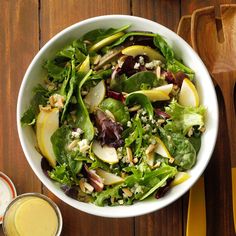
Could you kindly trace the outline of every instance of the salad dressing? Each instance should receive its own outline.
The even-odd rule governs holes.
[[[46,236],[51,236],[56,235],[59,226],[58,217],[56,212],[52,205],[45,200],[39,197],[32,196],[28,196],[18,199],[14,204],[10,206],[5,215],[4,224],[4,229],[7,236],[32,236],[30,235],[39,236],[43,235]]]

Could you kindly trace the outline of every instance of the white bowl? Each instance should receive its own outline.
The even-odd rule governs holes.
[[[25,155],[32,169],[45,186],[58,197],[63,201],[72,206],[82,211],[95,215],[106,217],[127,217],[136,216],[152,212],[162,208],[168,205],[176,200],[189,190],[201,175],[205,169],[209,161],[213,151],[216,140],[218,128],[218,107],[217,100],[213,84],[206,68],[201,60],[191,47],[185,41],[172,31],[161,25],[152,21],[138,17],[123,15],[108,15],[106,16],[101,16],[85,20],[69,27],[59,33],[46,43],[37,54],[29,66],[23,79],[19,93],[17,107],[17,124],[20,141]],[[198,156],[196,165],[189,171],[191,178],[181,184],[174,187],[163,197],[159,199],[148,199],[144,201],[138,202],[131,206],[99,207],[93,204],[83,203],[66,196],[62,190],[52,181],[46,177],[41,168],[41,155],[35,150],[36,140],[35,135],[31,127],[22,127],[20,121],[21,116],[28,107],[32,96],[32,90],[38,83],[42,83],[42,78],[46,75],[41,66],[45,60],[54,56],[56,52],[75,39],[80,37],[87,32],[94,29],[101,28],[119,27],[127,24],[131,24],[130,31],[136,30],[143,31],[150,31],[162,35],[173,48],[177,55],[183,59],[184,63],[195,71],[196,75],[196,84],[199,94],[201,103],[207,108],[206,127],[206,131],[202,137],[202,144]]]

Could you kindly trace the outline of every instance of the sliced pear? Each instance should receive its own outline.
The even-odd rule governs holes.
[[[191,106],[195,107],[199,106],[199,98],[198,93],[195,86],[194,85],[189,79],[185,78],[183,81],[182,85],[180,90],[179,97],[178,101],[180,105],[185,106]]]
[[[89,50],[90,52],[97,51],[103,47],[108,45],[110,44],[121,37],[122,36],[125,34],[123,32],[119,32],[115,34],[103,39],[97,43],[92,46]]]
[[[82,63],[80,67],[79,68],[79,72],[84,74],[88,73],[88,72],[90,69],[90,61],[89,54]]]
[[[148,46],[138,45],[135,45],[127,47],[126,48],[122,50],[122,54],[131,56],[135,57],[139,55],[144,55],[148,56],[151,61],[154,60],[158,60],[165,61],[165,59],[160,53]]]
[[[88,105],[91,112],[93,112],[96,107],[104,100],[106,91],[106,87],[104,81],[105,80],[101,80],[96,86],[91,88],[89,91],[89,92],[84,99],[84,102]]]
[[[43,156],[48,160],[52,167],[56,167],[56,157],[53,150],[52,144],[50,139],[52,135],[59,127],[59,109],[57,108],[52,108],[54,109],[47,110],[41,109],[36,121],[36,136],[39,148]]]
[[[175,186],[182,183],[191,177],[189,174],[190,173],[184,172],[178,172],[175,177],[175,178],[171,183],[170,185],[173,186]]]
[[[170,99],[169,95],[166,93],[162,91],[154,89],[150,90],[142,90],[134,92],[135,93],[141,93],[147,96],[151,102],[161,101],[165,101]]]
[[[173,84],[166,84],[168,85],[163,85],[152,89],[152,90],[161,91],[169,95],[169,94],[172,90],[173,88]]]
[[[98,141],[94,141],[92,145],[92,150],[97,157],[101,160],[105,162],[110,164],[114,164],[119,162],[118,156],[115,148],[107,146],[108,145],[101,146],[101,145]]]
[[[124,180],[124,179],[114,174],[108,172],[101,169],[97,169],[96,172],[103,180],[104,185],[111,185],[123,182]]]
[[[173,163],[174,159],[170,154],[168,150],[162,140],[158,137],[156,137],[157,147],[156,145],[155,152],[158,154],[164,157],[167,157],[168,158],[170,163]]]

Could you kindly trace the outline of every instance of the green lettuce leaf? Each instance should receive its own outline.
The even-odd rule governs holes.
[[[30,107],[26,110],[21,118],[21,124],[24,125],[31,125],[35,124],[36,118],[39,112],[39,105],[45,106],[47,103],[49,96],[50,98],[51,93],[41,85],[36,86],[33,91],[34,95],[32,99],[30,105],[31,103]]]
[[[204,118],[206,110],[205,107],[201,106],[197,107],[185,107],[178,104],[176,100],[173,100],[168,107],[165,108],[166,113],[170,115],[171,117],[167,122],[167,124],[163,127],[167,130],[171,132],[179,132],[185,135],[194,126],[199,126],[199,128],[203,127],[204,125]]]

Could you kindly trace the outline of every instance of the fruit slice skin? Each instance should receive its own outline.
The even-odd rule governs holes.
[[[114,164],[119,162],[118,156],[115,148],[107,146],[108,145],[101,146],[101,145],[98,141],[94,141],[92,145],[92,150],[97,157],[101,160],[105,162],[110,164]]]
[[[170,98],[168,94],[162,91],[154,89],[150,90],[142,90],[131,93],[131,94],[138,93],[139,93],[143,94],[148,97],[151,102],[159,101],[163,101],[171,99]]]
[[[101,80],[97,85],[89,90],[89,92],[84,99],[84,102],[88,105],[91,112],[93,112],[98,105],[103,101],[105,97],[106,89],[105,85],[104,80]]]
[[[52,135],[59,127],[59,109],[57,108],[52,108],[54,109],[47,110],[41,109],[36,121],[36,136],[38,144],[38,146],[42,154],[49,162],[52,167],[56,167],[56,157],[53,150],[52,144],[50,139]]]
[[[161,91],[169,95],[169,94],[173,88],[173,84],[166,84],[168,85],[164,85],[151,89],[154,90]]]
[[[119,32],[115,34],[103,39],[97,43],[92,46],[89,50],[90,52],[97,51],[103,47],[110,44],[121,37],[122,36],[125,34],[123,32]]]
[[[189,174],[190,173],[184,172],[178,172],[175,177],[175,179],[171,182],[171,186],[175,186],[180,184],[182,183],[191,177]]]
[[[104,185],[111,185],[123,182],[124,180],[124,179],[114,174],[108,172],[101,169],[97,169],[96,172],[103,180]]]
[[[169,152],[165,145],[159,137],[156,137],[157,147],[155,148],[155,152],[160,155],[164,157],[167,157],[168,158],[170,163],[171,163],[175,160],[174,159]]]
[[[189,79],[185,78],[183,81],[180,91],[178,101],[180,105],[185,106],[189,106],[198,107],[199,105],[199,96],[195,86]]]
[[[155,50],[148,46],[138,45],[135,45],[127,47],[126,48],[122,50],[122,54],[131,56],[135,57],[139,55],[145,55],[149,57],[150,61],[156,60],[165,61],[165,58],[159,53]]]

